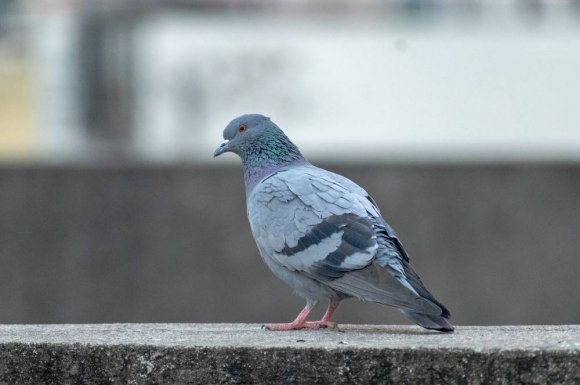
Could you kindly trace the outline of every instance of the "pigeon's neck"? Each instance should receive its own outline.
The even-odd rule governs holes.
[[[249,193],[259,181],[282,168],[306,163],[306,161],[296,146],[289,142],[282,146],[271,149],[257,149],[257,151],[245,153],[242,157],[242,161],[244,172],[244,179],[246,187],[246,191]]]

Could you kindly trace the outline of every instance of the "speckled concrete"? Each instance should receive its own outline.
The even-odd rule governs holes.
[[[434,333],[410,326],[344,325],[335,330],[276,332],[262,330],[258,324],[102,324],[98,325],[0,325],[0,384],[212,384],[216,383],[237,384],[327,384],[373,384],[386,383],[409,384],[484,384],[488,383],[571,384],[580,383],[580,326],[538,326],[458,327],[454,334]]]

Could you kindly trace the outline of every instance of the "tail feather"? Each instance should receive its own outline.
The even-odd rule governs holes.
[[[444,332],[450,332],[455,329],[449,322],[450,314],[449,310],[434,297],[427,289],[418,275],[410,265],[408,256],[403,246],[390,226],[381,218],[376,218],[374,223],[379,249],[376,260],[378,264],[387,271],[405,287],[425,301],[427,301],[437,309],[436,315],[432,312],[425,312],[418,308],[413,309],[403,308],[399,308],[400,311],[417,324],[428,329],[436,330]]]
[[[416,312],[438,316],[442,315],[442,308],[432,301],[419,295],[413,291],[409,290],[397,279],[381,266],[375,263],[371,263],[370,265],[362,269],[349,272],[342,277],[332,281],[325,282],[325,284],[338,291],[365,301],[374,302],[396,307],[403,310],[411,312]]]
[[[435,330],[443,332],[454,332],[454,326],[450,324],[446,317],[412,312],[404,310],[399,310],[408,317],[414,322],[420,326],[428,329]]]

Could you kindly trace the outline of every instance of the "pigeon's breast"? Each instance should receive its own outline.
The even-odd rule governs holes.
[[[293,232],[292,226],[294,225],[294,214],[297,208],[295,195],[285,187],[283,182],[276,177],[271,177],[255,186],[247,201],[247,214],[254,237],[260,248],[269,253],[273,253],[275,249],[282,248],[285,242],[284,234]]]

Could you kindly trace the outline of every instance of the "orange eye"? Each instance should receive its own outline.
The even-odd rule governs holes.
[[[247,126],[243,124],[238,127],[238,132],[240,132],[240,133],[245,131],[247,128]]]

